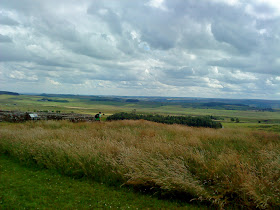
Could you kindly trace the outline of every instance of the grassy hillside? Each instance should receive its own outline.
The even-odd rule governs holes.
[[[0,131],[0,151],[15,157],[24,162],[31,162],[43,167],[56,170],[60,173],[75,177],[86,177],[115,186],[126,185],[132,186],[143,192],[148,191],[170,198],[179,198],[185,201],[196,200],[210,202],[221,207],[229,205],[237,207],[254,208],[275,208],[280,205],[279,191],[280,187],[279,173],[280,165],[279,159],[280,153],[280,135],[275,133],[269,133],[261,131],[252,131],[245,129],[220,129],[194,128],[176,125],[166,125],[143,121],[124,121],[100,123],[77,123],[46,121],[35,123],[31,122],[15,124],[1,124]]]

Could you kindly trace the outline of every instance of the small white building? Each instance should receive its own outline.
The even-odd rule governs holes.
[[[30,119],[33,120],[38,120],[39,119],[38,114],[34,113],[35,114],[29,114]]]

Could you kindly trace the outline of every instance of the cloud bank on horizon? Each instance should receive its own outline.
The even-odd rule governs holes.
[[[2,0],[0,7],[0,90],[23,92],[87,94],[94,95],[128,95],[202,97],[280,99],[280,4],[278,0],[127,0],[83,0],[79,1],[71,0],[51,0],[45,1],[23,0]]]

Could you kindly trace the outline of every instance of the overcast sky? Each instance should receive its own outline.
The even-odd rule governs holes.
[[[195,97],[280,99],[280,0],[274,0],[117,0],[0,0],[0,90],[21,92],[85,94],[96,95],[159,96],[170,96]]]

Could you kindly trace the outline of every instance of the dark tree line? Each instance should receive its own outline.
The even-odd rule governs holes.
[[[130,113],[120,112],[122,113],[117,113],[112,115],[108,117],[107,118],[108,121],[115,120],[138,120],[142,119],[155,122],[167,124],[179,124],[197,127],[222,128],[222,124],[220,122],[216,122],[210,119],[212,118],[208,116],[199,117],[181,116],[174,116],[150,115],[140,114]]]

